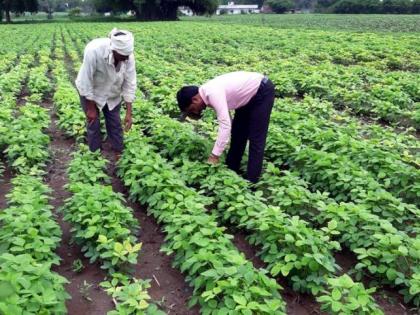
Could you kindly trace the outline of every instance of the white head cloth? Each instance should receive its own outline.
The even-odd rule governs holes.
[[[120,30],[116,28],[114,28],[109,34],[108,36],[111,40],[111,50],[114,50],[121,55],[128,56],[132,54],[134,50],[134,38],[132,33],[128,31],[124,30]],[[120,33],[124,33],[116,36],[114,35]]]

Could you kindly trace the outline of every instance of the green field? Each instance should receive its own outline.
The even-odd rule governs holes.
[[[285,14],[281,15],[271,14],[262,14],[244,15],[240,15],[223,15],[207,17],[182,17],[182,20],[189,21],[211,22],[231,24],[251,25],[290,29],[306,29],[329,30],[358,31],[356,32],[386,32],[391,33],[398,32],[420,32],[420,15],[385,15],[347,14],[343,15],[333,14]]]
[[[417,314],[420,303],[420,158],[418,135],[420,127],[420,49],[418,16],[241,15],[206,18],[184,18],[179,22],[128,23],[61,23],[0,25],[6,40],[0,44],[0,203],[0,287],[0,314],[105,314],[241,314],[311,314],[312,310],[335,314]],[[207,110],[202,121],[179,123],[175,94],[183,84],[201,84],[219,74],[238,70],[258,71],[267,74],[276,86],[276,96],[267,143],[263,176],[255,187],[223,166],[213,167],[205,163],[218,129],[213,112]],[[138,92],[134,107],[134,129],[125,135],[125,149],[118,163],[107,154],[89,153],[84,145],[85,119],[74,84],[86,43],[97,37],[104,37],[114,26],[134,32]],[[160,240],[164,256],[154,244]]]

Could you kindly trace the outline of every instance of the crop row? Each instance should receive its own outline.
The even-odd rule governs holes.
[[[12,83],[7,86],[7,95],[3,94],[7,102],[6,115],[2,115],[5,133],[1,144],[7,146],[5,152],[13,169],[19,173],[12,181],[13,188],[7,196],[8,207],[0,213],[0,263],[2,267],[0,271],[0,281],[2,285],[2,294],[0,300],[0,309],[2,313],[9,314],[62,314],[66,313],[65,301],[70,296],[63,290],[67,280],[51,270],[52,266],[59,264],[59,258],[55,253],[61,238],[61,230],[52,213],[52,207],[48,205],[50,191],[37,174],[42,174],[45,161],[49,156],[47,148],[50,139],[42,132],[49,124],[49,117],[45,110],[35,104],[24,104],[15,114],[16,97],[19,90],[18,86],[24,80],[26,71],[24,67],[29,65],[33,58],[23,56],[14,74]],[[42,83],[32,82],[31,90],[42,91]],[[30,96],[32,101],[40,101],[40,95],[34,94]],[[31,69],[29,76],[30,80],[34,78],[34,73]],[[47,60],[49,55],[44,55]],[[27,60],[26,65],[22,60]]]
[[[336,222],[327,223],[325,228],[318,230],[311,229],[305,221],[301,220],[296,216],[289,216],[280,208],[266,205],[267,201],[262,198],[260,193],[254,194],[250,192],[249,184],[239,176],[223,167],[212,167],[201,161],[209,149],[209,143],[194,133],[192,129],[168,118],[158,118],[147,122],[146,133],[150,136],[149,140],[158,147],[162,154],[175,160],[186,180],[199,188],[214,199],[215,208],[220,218],[248,231],[248,240],[261,248],[259,255],[266,262],[271,273],[275,275],[280,273],[288,278],[292,284],[295,291],[310,292],[316,296],[321,292],[331,297],[331,292],[326,291],[325,284],[335,277],[338,268],[333,257],[333,252],[339,249],[339,245],[329,240],[329,236],[336,234]],[[352,307],[354,312],[359,306],[362,312],[365,306],[351,303],[343,293],[341,303],[341,311],[347,307]],[[191,145],[185,145],[187,138]],[[334,306],[337,313],[338,306]],[[197,162],[189,162],[197,159]]]
[[[226,305],[222,311],[233,307],[246,312],[247,301],[251,303],[249,307],[259,309],[267,313],[283,313],[279,310],[284,309],[284,305],[278,292],[279,286],[260,272],[256,271],[244,257],[238,253],[223,232],[223,229],[217,228],[211,217],[205,217],[195,226],[188,227],[185,233],[194,234],[193,243],[196,242],[189,251],[184,251],[189,261],[182,262],[181,270],[189,273],[190,280],[195,280],[194,285],[197,292],[190,305],[200,303],[202,312],[207,314],[220,308],[219,306]],[[180,245],[187,235],[180,234],[173,236],[179,232],[175,225],[170,229],[167,225],[168,240],[173,239],[167,246],[173,250],[177,250],[179,258],[183,250],[189,243]],[[191,197],[199,203],[192,208],[204,212],[205,200],[198,196],[194,198],[194,192]],[[177,226],[184,225],[187,221],[192,222],[193,218],[186,215],[179,215]],[[221,273],[220,277],[224,276],[217,285],[214,281],[211,287],[210,282],[217,273]],[[246,288],[253,290],[249,293],[242,289],[242,283],[247,283]],[[181,191],[174,200],[180,202],[179,198],[183,196]],[[200,231],[200,226],[205,226],[206,230]],[[216,264],[211,269],[206,266]],[[187,195],[192,193],[187,189]],[[202,272],[208,270],[208,275]],[[201,249],[195,252],[194,248]],[[236,293],[233,297],[230,293]],[[149,159],[149,163],[153,161]],[[192,199],[187,205],[191,203]]]
[[[363,205],[370,211],[388,220],[400,230],[416,234],[419,227],[419,210],[413,205],[404,203],[390,193],[365,170],[345,156],[335,153],[318,150],[301,144],[301,139],[286,132],[277,126],[271,125],[269,133],[269,139],[267,143],[266,158],[278,166],[286,165],[299,173],[301,177],[311,183],[311,189],[328,192],[338,202],[352,202]]]
[[[193,35],[189,29],[182,29],[181,34],[172,30],[169,34],[158,32],[154,27],[144,30],[134,29],[135,35],[141,38],[142,51],[137,55],[142,57],[138,65],[138,72],[147,77],[153,82],[160,82],[160,89],[164,92],[166,87],[173,85],[179,86],[185,83],[201,83],[217,74],[238,69],[253,70],[267,73],[277,85],[278,96],[298,96],[309,95],[332,101],[338,109],[346,108],[355,113],[365,114],[405,126],[413,126],[418,128],[419,110],[416,104],[419,98],[418,83],[418,75],[405,71],[392,71],[385,73],[387,65],[377,62],[376,52],[369,55],[364,55],[363,62],[355,65],[354,62],[341,62],[336,58],[331,59],[330,55],[339,50],[337,57],[347,56],[349,52],[344,52],[342,46],[320,53],[329,42],[326,38],[318,35],[316,54],[308,50],[308,57],[302,50],[302,46],[299,47],[299,54],[297,58],[295,43],[284,43],[271,32],[263,35],[265,39],[272,38],[273,42],[282,42],[282,50],[276,50],[271,47],[261,48],[260,39],[241,38],[240,45],[234,32],[226,34],[235,38],[219,39],[218,32],[200,39],[196,33],[208,28],[195,29]],[[398,59],[389,55],[380,62],[390,62],[389,66],[392,70],[400,67],[390,65]],[[217,42],[218,46],[212,45],[210,51],[196,48],[209,46],[209,41],[213,44]],[[98,30],[84,35],[86,39],[94,37]],[[177,37],[177,45],[167,45],[168,41],[173,42],[174,33]],[[412,69],[417,69],[418,65],[413,54]],[[410,52],[408,46],[403,56],[409,56]],[[159,98],[159,94],[152,90],[152,94]],[[295,35],[299,38],[304,37],[303,33]],[[235,53],[229,52],[234,48],[229,45],[234,45]],[[155,36],[150,36],[147,32],[152,32]],[[347,51],[354,46],[346,46]],[[171,73],[179,73],[173,77]],[[250,31],[244,27],[245,32]],[[246,49],[247,44],[252,45]],[[374,49],[380,49],[379,45]]]
[[[136,314],[159,315],[164,314],[152,301],[147,291],[150,286],[149,281],[135,278],[130,275],[133,264],[137,264],[137,258],[141,248],[141,243],[137,243],[138,228],[131,209],[124,206],[124,199],[122,195],[114,192],[111,186],[105,184],[111,182],[105,171],[108,161],[101,157],[99,152],[91,153],[86,146],[80,145],[79,150],[75,153],[67,171],[69,180],[68,189],[73,195],[66,200],[62,210],[64,214],[64,219],[70,223],[73,240],[81,246],[81,250],[91,263],[99,261],[102,268],[107,270],[108,279],[101,283],[102,288],[112,297],[115,304],[115,310],[108,312],[109,315],[124,314]],[[84,132],[84,115],[78,115],[81,111],[78,105],[77,92],[71,84],[63,62],[64,56],[62,45],[56,42],[55,52],[56,58],[52,72],[55,76],[56,88],[54,95],[55,105],[59,114],[59,124],[66,134],[80,139]]]
[[[299,146],[305,145],[319,150],[337,154],[341,156],[345,156],[360,167],[366,169],[373,175],[375,180],[379,181],[385,189],[409,203],[420,205],[420,171],[415,167],[401,161],[400,155],[386,151],[380,150],[367,141],[358,140],[352,137],[351,131],[345,126],[333,123],[324,115],[321,116],[316,113],[311,112],[311,108],[318,106],[313,104],[316,101],[306,98],[302,107],[299,103],[293,102],[277,102],[276,109],[272,116],[272,123],[281,128],[281,131],[300,140]]]
[[[262,270],[256,270],[252,265],[235,247],[231,242],[232,236],[226,233],[224,228],[218,227],[214,215],[208,214],[206,210],[209,201],[194,190],[187,187],[177,172],[172,169],[165,160],[155,153],[140,134],[134,130],[126,139],[126,147],[119,163],[119,173],[125,185],[129,187],[131,198],[144,204],[148,204],[148,210],[164,227],[167,243],[164,250],[168,255],[174,253],[174,265],[187,275],[187,280],[194,289],[194,295],[189,305],[201,304],[201,314],[284,314],[285,305],[278,291],[281,287],[272,279],[268,278]]]
[[[147,50],[141,50],[136,55],[138,59],[137,66],[137,70],[140,76],[139,84],[142,91],[147,95],[149,99],[160,105],[164,112],[170,115],[175,114],[178,110],[174,102],[177,89],[183,84],[188,83],[200,83],[220,73],[220,71],[214,71],[214,67],[197,67],[183,61],[185,58],[173,60],[177,53],[172,51],[170,55],[167,48],[163,51],[156,48],[156,41],[151,47],[147,46],[151,43],[145,42]],[[418,158],[412,156],[411,154],[417,155],[417,141],[412,136],[401,133],[396,133],[382,126],[371,124],[362,124],[357,120],[348,115],[333,110],[331,104],[327,102],[318,102],[324,106],[316,107],[311,106],[310,110],[317,110],[323,113],[327,112],[329,120],[341,120],[333,126],[341,125],[341,130],[352,134],[358,142],[357,145],[362,146],[367,145],[377,150],[394,153],[394,157],[400,153],[402,160],[411,163],[418,164]],[[84,36],[73,36],[72,41],[80,55],[87,40],[93,36],[88,33],[84,33]],[[402,77],[398,77],[399,73],[392,73],[389,75],[395,77],[396,82],[406,82],[407,87],[410,83],[411,91],[415,92],[416,85],[411,78],[407,78],[402,81]],[[75,56],[76,54],[70,47],[69,51]],[[172,76],[171,73],[182,73],[177,76]],[[189,61],[195,61],[195,57]],[[390,79],[384,79],[387,83]],[[213,114],[209,118],[214,119]],[[314,99],[308,97],[309,101]],[[279,84],[279,86],[284,86],[284,84]],[[67,33],[71,33],[69,29]]]
[[[113,192],[112,187],[103,184],[110,180],[105,172],[107,161],[101,157],[99,152],[91,153],[86,146],[81,145],[79,150],[75,153],[68,169],[69,182],[68,189],[73,195],[66,200],[63,208],[64,219],[70,223],[74,241],[81,246],[82,251],[91,263],[99,261],[102,268],[108,271],[110,279],[101,284],[116,301],[116,309],[108,314],[162,314],[155,305],[150,303],[150,297],[146,291],[151,286],[147,281],[131,278],[129,272],[132,265],[137,263],[137,257],[141,247],[141,243],[137,243],[136,237],[137,231],[137,222],[133,216],[132,210],[123,205],[124,200],[122,195]]]
[[[66,314],[65,300],[70,297],[63,289],[68,280],[51,271],[52,265],[59,264],[59,259],[55,252],[61,239],[61,230],[52,214],[51,208],[48,204],[48,196],[49,190],[40,178],[29,175],[19,175],[12,180],[13,188],[8,197],[8,207],[0,213],[0,246],[1,250],[0,261],[0,281],[2,285],[2,294],[0,300],[0,311],[5,314],[45,313]]]
[[[395,229],[389,221],[380,218],[369,211],[366,206],[342,203],[338,204],[325,194],[313,193],[308,189],[310,185],[298,177],[287,172],[282,172],[270,164],[258,186],[265,192],[269,204],[278,206],[292,215],[297,215],[312,222],[314,226],[323,226],[338,232],[340,243],[344,244],[356,254],[359,262],[356,266],[359,280],[363,272],[368,272],[374,275],[384,283],[401,287],[406,301],[412,300],[414,304],[419,305],[419,284],[418,280],[420,256],[420,242],[415,238],[411,238],[406,234]],[[169,120],[162,119],[157,122],[158,128],[152,122],[150,130],[152,142],[160,145],[160,149],[173,157],[180,156],[184,153],[189,159],[196,160],[202,159],[210,149],[208,142],[177,122]],[[200,187],[212,191],[222,198],[224,187],[230,187],[229,192],[222,202],[226,207],[226,200],[236,193],[246,191],[246,185],[241,185],[233,180],[234,176],[230,172],[224,176],[220,173],[207,177],[203,170],[207,167],[201,164],[199,176],[194,176],[194,170],[197,166],[185,167],[187,163],[183,161],[189,180],[197,184],[206,176],[206,183]],[[254,200],[249,207],[255,207],[258,203]],[[257,207],[260,215],[263,207],[259,204]],[[192,143],[191,147],[184,144],[188,141]],[[222,183],[218,187],[213,185],[218,182]],[[168,142],[174,144],[167,149]],[[226,215],[228,211],[224,209],[222,213]],[[249,218],[242,221],[249,223]],[[269,244],[266,240],[263,244]]]
[[[401,292],[407,302],[411,300],[415,305],[419,304],[419,283],[416,279],[420,271],[418,267],[420,260],[420,242],[415,238],[411,238],[406,234],[394,228],[391,223],[368,211],[364,206],[350,203],[338,203],[326,194],[310,191],[310,184],[299,177],[295,172],[283,171],[269,163],[258,185],[258,189],[263,192],[269,204],[277,205],[292,215],[297,215],[303,218],[315,226],[324,226],[330,222],[334,222],[335,229],[339,232],[337,236],[339,242],[348,248],[356,255],[358,262],[355,267],[356,276],[359,280],[366,273],[372,275],[383,283],[402,288]]]
[[[77,90],[72,84],[66,70],[66,67],[64,61],[64,52],[62,43],[56,42],[55,51],[54,50],[55,57],[53,71],[52,69],[56,87],[53,97],[54,104],[58,115],[58,126],[65,131],[66,135],[73,137],[79,140],[84,137],[85,131],[85,118],[80,106],[80,102]]]

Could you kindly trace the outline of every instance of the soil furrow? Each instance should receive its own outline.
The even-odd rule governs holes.
[[[142,244],[142,249],[140,252],[137,265],[135,266],[134,276],[139,278],[151,280],[151,287],[148,292],[154,300],[169,314],[186,315],[194,315],[199,314],[199,309],[197,306],[188,310],[187,303],[192,294],[192,290],[185,281],[184,275],[179,271],[171,266],[172,257],[160,252],[160,249],[164,243],[165,234],[161,231],[159,226],[152,216],[148,216],[145,208],[137,203],[129,202],[128,192],[120,179],[116,176],[115,155],[111,151],[108,144],[104,144],[103,154],[110,161],[109,165],[108,172],[112,180],[113,191],[123,194],[125,198],[127,206],[133,209],[135,216],[139,222],[140,233],[139,240]]]
[[[51,156],[51,161],[48,166],[46,178],[45,180],[52,190],[50,203],[54,208],[57,214],[57,219],[63,232],[62,241],[56,253],[61,257],[61,264],[55,267],[54,271],[67,278],[69,282],[66,286],[67,292],[71,295],[71,299],[66,303],[69,315],[78,315],[82,314],[97,315],[104,315],[108,311],[112,310],[114,306],[111,298],[98,286],[102,282],[106,275],[98,264],[90,264],[88,260],[83,255],[79,246],[71,243],[71,227],[67,222],[63,221],[63,214],[58,211],[63,205],[66,198],[70,197],[70,193],[64,188],[68,181],[66,170],[71,159],[71,154],[75,149],[75,143],[73,139],[66,138],[64,134],[57,126],[57,120],[56,113],[50,98],[41,104],[50,111],[51,117],[51,123],[48,133],[51,138],[50,146]],[[76,272],[73,267],[76,262],[82,262],[84,267],[80,272]]]

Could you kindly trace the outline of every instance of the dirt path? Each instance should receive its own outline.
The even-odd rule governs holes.
[[[5,168],[3,173],[1,174],[0,175],[1,176],[0,181],[0,211],[8,206],[7,205],[6,196],[9,191],[10,191],[11,187],[11,183],[12,175],[11,171],[6,162],[6,161],[2,160],[3,164]]]
[[[67,278],[70,283],[66,285],[67,292],[71,295],[71,299],[66,303],[69,315],[78,315],[82,314],[97,315],[104,315],[108,311],[113,309],[113,304],[111,299],[103,290],[99,288],[99,284],[105,278],[105,272],[101,270],[98,264],[90,264],[88,260],[83,257],[80,247],[71,244],[71,228],[68,223],[63,221],[63,215],[57,211],[63,204],[66,198],[70,196],[69,192],[64,187],[68,181],[66,171],[68,164],[71,159],[71,154],[75,149],[75,144],[73,139],[66,138],[65,136],[57,126],[57,117],[50,98],[41,105],[50,110],[51,118],[51,124],[48,133],[51,138],[50,146],[51,156],[51,161],[48,166],[46,178],[46,182],[52,190],[50,203],[54,208],[58,216],[58,221],[63,232],[62,241],[56,253],[62,258],[60,265],[54,268],[54,271]],[[84,267],[81,272],[77,272],[73,271],[73,263],[78,259],[83,263]]]
[[[286,283],[285,279],[279,277],[277,280],[279,284],[284,288],[281,293],[283,298],[287,305],[287,314],[294,315],[300,315],[325,314],[320,311],[320,307],[313,297],[309,295],[301,294],[294,292]],[[257,256],[258,248],[250,244],[246,239],[246,235],[242,232],[232,231],[230,228],[228,232],[235,236],[234,237],[233,242],[238,249],[240,251],[244,253],[246,258],[253,263],[256,268],[265,268],[266,264]]]
[[[396,289],[391,288],[387,286],[380,286],[377,290],[373,295],[377,303],[382,309],[386,315],[414,315],[419,314],[412,311],[408,309],[404,305],[403,297],[399,294]],[[342,274],[350,271],[358,262],[357,257],[351,251],[347,249],[343,249],[342,251],[335,253],[335,257],[336,261],[342,268],[341,272]],[[369,282],[375,279],[366,277],[361,280],[365,287],[370,287]]]
[[[188,309],[187,305],[188,301],[192,294],[192,290],[185,281],[184,275],[179,271],[171,266],[172,257],[160,252],[160,249],[164,242],[165,234],[160,231],[160,227],[152,217],[147,215],[145,208],[128,200],[128,192],[121,181],[115,174],[115,156],[111,151],[108,144],[104,144],[104,155],[110,162],[108,172],[112,179],[112,186],[114,191],[122,193],[127,201],[126,206],[132,208],[135,216],[139,222],[140,232],[139,241],[143,244],[135,270],[134,276],[144,279],[151,279],[151,286],[149,292],[153,299],[159,303],[168,314],[187,315],[194,315],[199,314],[199,307]]]

